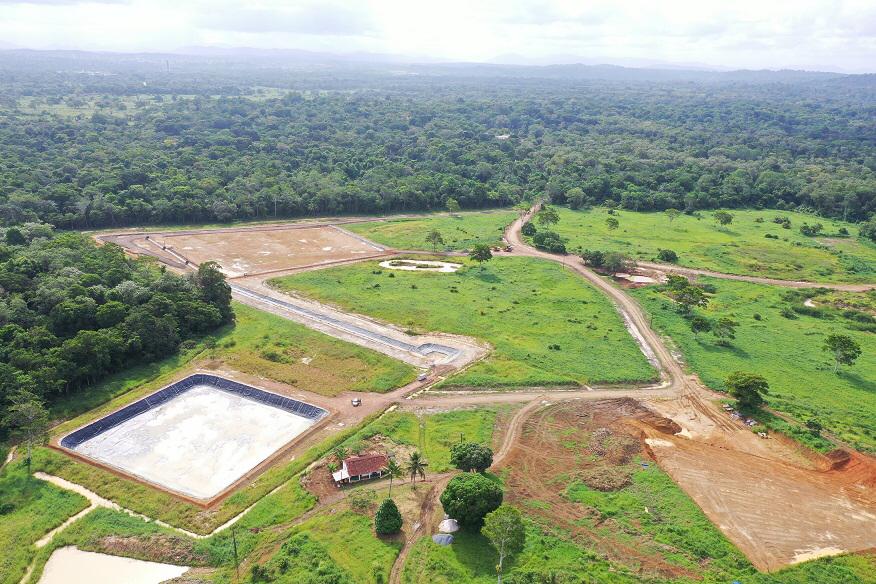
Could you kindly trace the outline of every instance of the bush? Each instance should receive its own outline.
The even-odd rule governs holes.
[[[861,237],[868,239],[875,243],[876,243],[876,218],[867,223],[863,224],[860,228],[859,232]]]
[[[535,235],[537,231],[535,225],[530,222],[523,223],[521,230],[522,234],[525,236],[531,237]]]
[[[549,231],[539,231],[533,237],[533,241],[536,247],[543,250],[554,253],[566,253],[565,243],[557,233]]]
[[[396,505],[392,499],[386,499],[381,504],[375,516],[375,530],[378,535],[390,535],[400,532],[403,522],[401,515]]]
[[[493,451],[488,447],[480,444],[468,442],[461,442],[451,446],[451,454],[450,461],[452,465],[461,470],[483,472],[492,465],[493,459]]]
[[[823,226],[821,223],[817,223],[810,225],[807,223],[803,223],[800,227],[800,233],[805,236],[812,237],[819,235],[823,231]]]
[[[660,261],[670,263],[675,263],[678,261],[678,257],[677,253],[672,250],[666,249],[660,249],[658,252],[657,259]]]
[[[583,250],[580,255],[581,259],[588,265],[595,268],[599,268],[604,265],[605,257],[605,252],[597,250]]]
[[[499,507],[503,499],[503,492],[499,485],[482,475],[471,473],[467,473],[453,477],[439,499],[447,515],[456,520],[462,525],[468,527],[479,527],[486,515]]]

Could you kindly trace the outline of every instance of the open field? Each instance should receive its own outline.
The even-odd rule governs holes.
[[[494,351],[486,360],[475,364],[450,380],[450,384],[476,386],[615,383],[655,379],[656,374],[624,327],[623,321],[612,305],[600,293],[557,265],[531,259],[503,258],[490,263],[482,270],[471,265],[453,274],[419,273],[382,270],[373,262],[301,273],[271,281],[279,290],[296,292],[359,313],[385,320],[418,332],[437,331],[476,336],[493,345]]]
[[[663,584],[699,581],[775,584],[873,582],[876,557],[871,553],[812,561],[767,575],[758,572],[682,490],[650,459],[639,429],[646,426],[671,437],[672,425],[629,399],[557,404],[537,411],[525,423],[520,437],[499,469],[506,482],[506,501],[518,507],[528,519],[526,550],[510,564],[509,581],[577,581],[586,573],[589,582],[610,583],[650,582]],[[411,552],[404,573],[403,582],[494,582],[495,552],[480,535],[461,532],[451,547],[440,547],[423,537]],[[764,519],[751,521],[760,529],[773,523],[777,528],[807,538],[807,528],[794,528],[797,519],[769,513]],[[749,553],[759,546],[776,553],[771,540],[754,537],[755,543],[743,541]],[[837,539],[858,537],[863,534],[835,525]],[[714,482],[711,487],[719,492],[721,484]]]
[[[616,211],[614,216],[619,222],[619,227],[613,231],[606,226],[607,212],[603,209],[572,211],[558,207],[560,221],[553,229],[568,240],[567,247],[572,250],[579,248],[622,252],[637,260],[654,261],[659,249],[671,249],[679,255],[678,265],[726,273],[808,281],[864,283],[876,281],[876,245],[857,238],[858,229],[855,225],[800,213],[768,210],[730,210],[734,220],[726,227],[717,226],[710,212],[702,212],[702,219],[683,214],[670,223],[666,214]],[[824,224],[824,235],[820,237],[805,237],[798,229],[805,222],[811,224],[818,222]],[[791,229],[785,229],[771,220],[778,216],[791,218]],[[838,238],[837,231],[844,226],[851,236]],[[776,235],[778,239],[767,239],[766,234]]]
[[[437,251],[459,251],[469,249],[479,242],[495,246],[501,241],[504,228],[516,218],[517,213],[513,211],[498,210],[487,212],[465,212],[452,216],[445,214],[436,214],[431,216],[395,219],[388,219],[384,221],[346,224],[345,228],[380,244],[399,250],[433,250],[432,244],[426,241],[426,235],[433,230],[439,230],[445,243],[437,247]]]
[[[693,335],[688,322],[676,310],[673,302],[653,286],[631,291],[652,316],[654,326],[671,337],[681,350],[689,366],[710,387],[723,390],[726,376],[733,371],[747,371],[763,375],[771,385],[769,404],[773,409],[787,413],[802,422],[816,417],[828,431],[859,448],[873,452],[876,447],[876,360],[867,357],[876,353],[876,334],[851,329],[847,326],[856,322],[829,315],[821,318],[787,310],[793,306],[801,307],[804,301],[793,292],[775,287],[701,277],[700,282],[714,285],[717,291],[706,309],[697,312],[715,320],[725,315],[740,323],[731,347],[719,347],[710,334]],[[833,373],[833,360],[822,348],[825,338],[834,332],[851,336],[862,346],[863,353],[853,367],[842,367],[839,374]],[[782,316],[783,309],[794,318]]]

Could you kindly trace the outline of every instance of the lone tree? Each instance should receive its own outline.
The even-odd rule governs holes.
[[[756,409],[765,403],[763,396],[769,394],[769,385],[765,378],[755,374],[737,371],[729,375],[725,383],[731,395],[736,398],[740,409],[745,410],[751,410]]]
[[[702,289],[696,286],[688,285],[674,292],[673,296],[675,301],[677,302],[682,313],[689,314],[694,307],[705,307],[709,301]]]
[[[437,247],[444,244],[443,235],[436,229],[434,229],[428,233],[426,237],[426,242],[432,245],[433,251],[437,251]]]
[[[449,213],[452,215],[458,214],[460,210],[460,206],[457,200],[453,198],[448,198],[446,202],[446,207]]]
[[[472,249],[469,253],[469,258],[479,263],[481,270],[483,270],[483,263],[492,259],[492,253],[488,244],[479,243],[474,245]]]
[[[487,514],[495,510],[501,505],[503,497],[502,489],[493,481],[480,474],[474,473],[465,473],[456,476],[451,479],[440,498],[444,511],[450,517],[457,520],[460,524],[469,527],[479,527]]]
[[[391,535],[399,532],[403,523],[402,517],[396,505],[392,499],[388,498],[382,502],[375,515],[375,530],[378,535]]]
[[[606,225],[609,230],[614,230],[618,228],[619,226],[619,220],[613,217],[609,217],[605,219]]]
[[[521,228],[521,232],[524,236],[531,237],[535,235],[537,231],[536,227],[531,221],[527,221],[527,222],[523,224]]]
[[[404,474],[404,470],[393,458],[389,458],[387,463],[382,470],[384,476],[388,476],[390,480],[389,491],[388,495],[391,499],[391,491],[394,479],[401,478]]]
[[[727,211],[719,210],[714,213],[713,216],[717,224],[724,226],[729,225],[733,219],[733,215]]]
[[[195,276],[195,281],[199,289],[202,299],[219,310],[222,317],[223,322],[231,322],[235,316],[231,307],[232,292],[218,263],[214,261],[207,261],[200,265]]]
[[[425,481],[425,470],[428,464],[422,457],[419,451],[411,452],[407,466],[407,471],[411,477],[411,482],[414,482],[417,475],[421,476],[422,480]]]
[[[721,317],[714,326],[712,332],[717,339],[717,344],[723,346],[730,346],[730,341],[735,339],[735,331],[739,323],[728,317]]]
[[[676,263],[678,260],[678,256],[676,252],[672,250],[668,249],[659,249],[658,252],[657,259],[662,262],[671,263]]]
[[[609,252],[603,257],[602,267],[607,271],[613,274],[616,273],[628,271],[632,266],[632,260],[623,254],[616,252]]]
[[[333,455],[338,465],[342,465],[345,458],[349,455],[349,450],[345,447],[339,444],[333,451]]]
[[[32,447],[44,444],[47,440],[49,425],[48,413],[41,400],[32,393],[22,390],[14,394],[11,399],[12,404],[8,409],[7,414],[4,420],[5,425],[11,428],[13,437],[20,439],[26,448],[26,460],[28,476],[31,472],[32,452]]]
[[[664,212],[668,219],[671,227],[672,222],[681,215],[681,211],[677,209],[673,208],[669,208]]]
[[[712,330],[712,322],[704,316],[696,315],[691,319],[690,324],[691,329],[695,336],[698,337],[698,334],[702,332],[707,332]]]
[[[555,208],[545,205],[541,209],[536,216],[536,221],[542,226],[546,228],[558,223],[560,219],[559,215]]]
[[[824,350],[832,354],[835,362],[834,367],[834,372],[837,373],[841,364],[851,366],[861,354],[862,350],[859,344],[852,338],[846,335],[836,334],[828,336],[823,347]]]
[[[521,552],[525,543],[525,529],[520,512],[516,509],[507,505],[501,505],[498,509],[486,515],[481,533],[487,538],[498,553],[498,563],[496,567],[498,584],[502,582],[503,569],[505,560]]]
[[[488,447],[480,444],[468,442],[461,442],[451,446],[451,456],[450,461],[452,465],[461,470],[466,471],[470,471],[483,472],[492,465],[493,459],[493,451]]]

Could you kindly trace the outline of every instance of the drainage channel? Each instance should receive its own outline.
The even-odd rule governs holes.
[[[363,338],[414,354],[425,356],[437,353],[445,356],[450,360],[456,358],[460,353],[459,349],[436,343],[426,343],[417,345],[396,339],[353,324],[286,301],[252,291],[234,284],[230,284],[232,291],[240,295],[283,308],[303,317]]]

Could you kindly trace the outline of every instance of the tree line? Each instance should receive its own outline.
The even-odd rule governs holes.
[[[876,147],[871,128],[876,105],[870,85],[643,83],[479,78],[407,79],[347,74],[349,91],[254,90],[251,84],[270,85],[270,79],[236,68],[224,82],[215,67],[205,74],[207,89],[192,96],[175,84],[136,92],[135,75],[86,80],[27,77],[19,71],[0,87],[0,223],[7,225],[38,221],[75,229],[147,224],[217,222],[350,213],[382,213],[445,208],[450,199],[466,209],[500,206],[547,195],[553,202],[578,207],[600,204],[634,210],[698,210],[722,207],[763,207],[807,210],[852,221],[866,221],[876,210]],[[299,83],[331,83],[301,73]],[[290,84],[277,72],[273,86]]]

